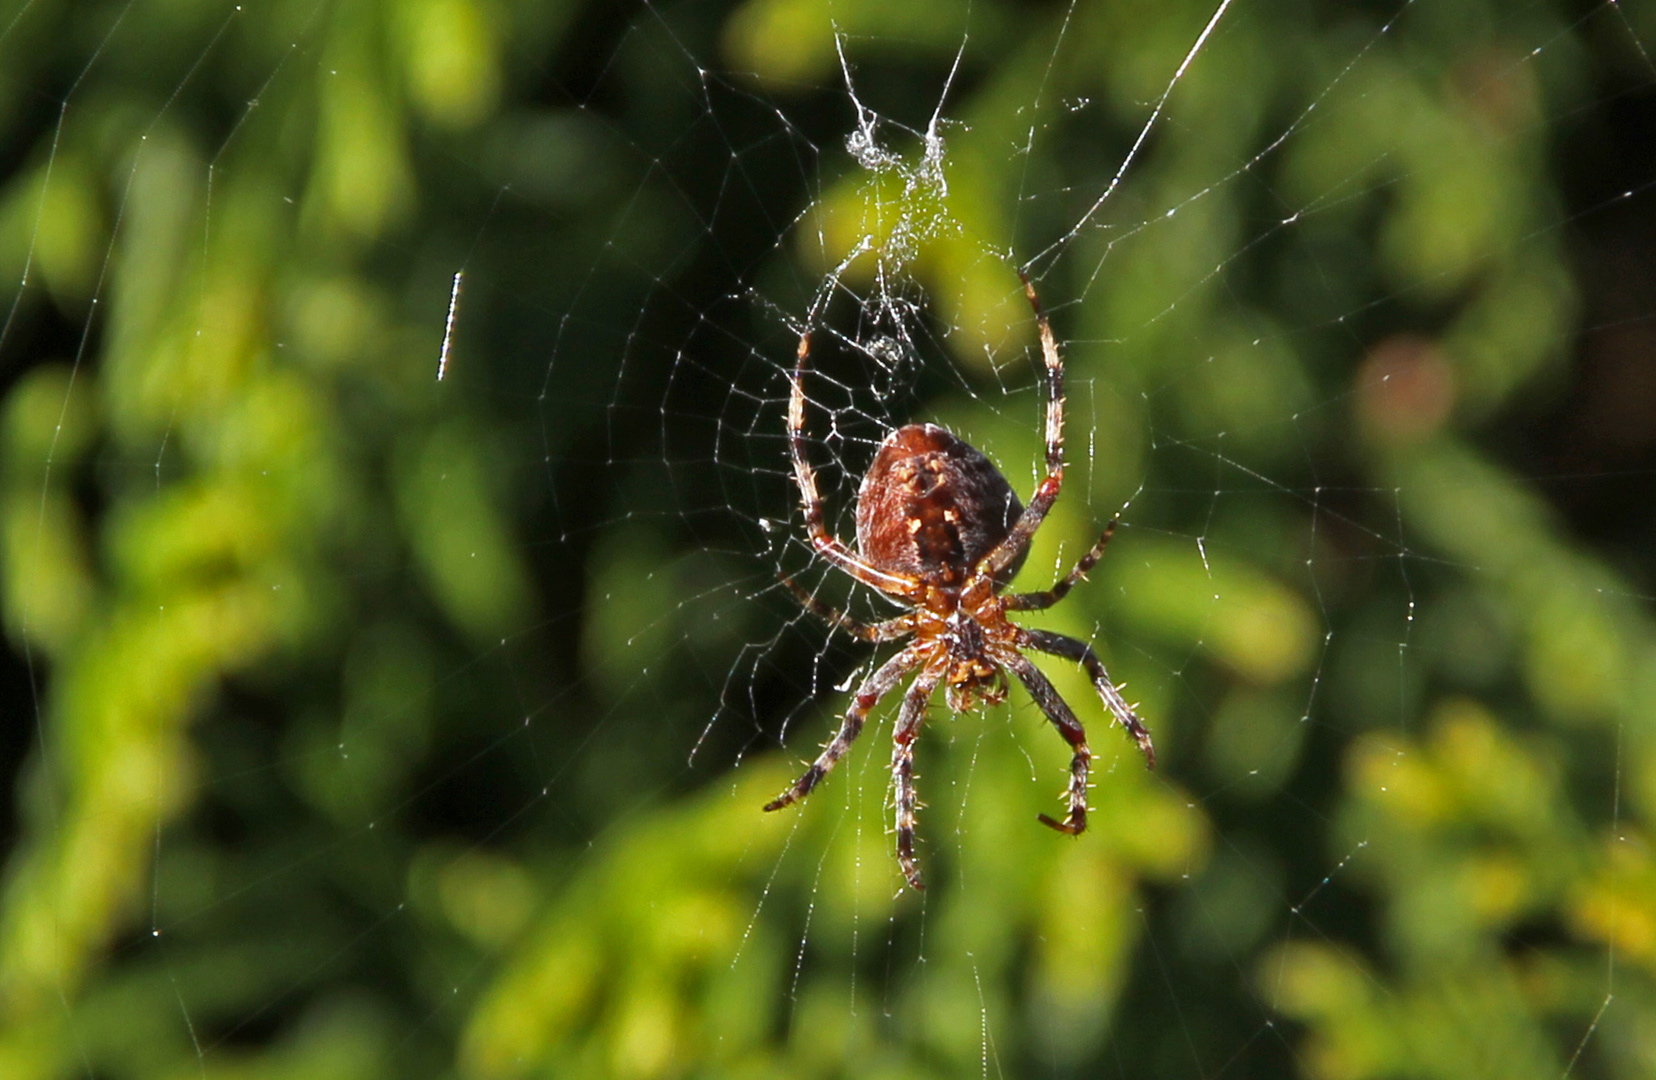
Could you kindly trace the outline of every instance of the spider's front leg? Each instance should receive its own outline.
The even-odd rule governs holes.
[[[1103,664],[1088,644],[1079,640],[1047,631],[1027,630],[1026,635],[1030,646],[1044,652],[1073,660],[1082,664],[1103,701],[1135,741],[1145,756],[1148,768],[1155,768],[1155,752],[1149,731],[1109,677]]]
[[[1072,748],[1071,776],[1067,791],[1068,813],[1061,823],[1044,814],[1039,815],[1039,820],[1050,827],[1070,835],[1077,835],[1086,830],[1088,809],[1086,802],[1091,756],[1083,726],[1053,686],[1031,662],[1020,654],[1012,653],[1003,659],[1027,689],[1037,704]]]
[[[944,673],[940,667],[935,670],[929,667],[922,670],[906,693],[895,730],[892,766],[895,796],[895,824],[899,864],[910,886],[917,890],[924,890],[924,884],[914,852],[916,794],[913,781],[913,745],[925,718],[928,701]]]
[[[808,769],[784,792],[763,807],[766,812],[778,810],[806,797],[847,751],[860,733],[869,712],[902,678],[920,662],[917,652],[912,647],[896,654],[864,681],[855,693],[838,733]]]

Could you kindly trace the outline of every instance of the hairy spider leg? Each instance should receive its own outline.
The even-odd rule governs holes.
[[[1091,756],[1083,726],[1057,691],[1033,663],[1019,653],[1012,653],[1002,659],[1003,664],[1011,669],[1023,684],[1042,711],[1072,748],[1070,780],[1067,790],[1068,812],[1062,824],[1043,813],[1038,819],[1047,826],[1070,835],[1078,835],[1087,828],[1087,791]]]
[[[1103,664],[1089,645],[1079,640],[1055,633],[1028,629],[1025,633],[1028,644],[1035,649],[1079,662],[1087,672],[1102,700],[1134,740],[1145,756],[1149,768],[1155,768],[1155,753],[1150,733],[1109,677]]]
[[[905,695],[894,735],[892,766],[895,794],[895,824],[898,861],[907,881],[917,891],[925,888],[914,851],[916,796],[913,779],[913,746],[925,718],[928,702],[945,671],[943,665],[927,665],[917,676]]]
[[[877,704],[910,670],[919,665],[923,658],[919,650],[912,646],[895,655],[866,679],[854,694],[839,731],[808,769],[784,792],[762,808],[767,812],[778,810],[806,797],[847,751],[860,733],[868,714]]]
[[[1062,600],[1069,592],[1101,558],[1119,520],[1119,515],[1107,525],[1100,538],[1089,552],[1081,558],[1068,574],[1049,590],[1043,592],[1016,594],[1006,598],[1006,609],[1021,611],[1044,610]]]
[[[788,416],[789,445],[796,483],[800,490],[808,534],[815,549],[832,564],[862,583],[900,597],[907,597],[919,584],[908,577],[881,571],[857,556],[825,527],[824,504],[817,487],[814,471],[807,458],[804,435],[805,400],[803,378],[810,347],[810,332],[800,338],[792,380]]]
[[[1025,549],[1059,496],[1063,475],[1063,412],[1065,403],[1062,360],[1047,317],[1027,274],[1019,270],[1026,296],[1036,316],[1048,389],[1045,424],[1046,474],[1015,524],[1003,540],[981,560],[975,570],[974,579],[995,578],[1014,562]]]
[[[873,624],[865,623],[825,603],[808,593],[789,577],[785,575],[779,575],[780,581],[788,588],[802,608],[829,624],[865,641],[878,643],[895,640],[913,631],[913,619],[905,614]]]

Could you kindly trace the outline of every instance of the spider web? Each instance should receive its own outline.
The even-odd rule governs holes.
[[[1651,350],[1653,4],[1487,5],[1436,0],[1283,9],[1248,3],[875,6],[774,1],[496,7],[452,0],[393,7],[114,4],[84,10],[33,0],[0,23],[9,170],[4,196],[5,609],[12,648],[14,840],[0,912],[0,1073],[9,1076],[741,1075],[1640,1076],[1654,1067],[1649,792]],[[813,556],[793,485],[784,419],[799,336],[812,330],[805,432],[833,532],[850,541],[858,483],[882,437],[905,422],[940,422],[991,457],[1025,500],[1043,473],[1040,358],[1020,271],[1036,285],[1065,355],[1065,487],[1014,587],[1046,589],[1120,516],[1108,554],[1061,605],[1019,620],[1092,642],[1156,736],[1153,774],[1070,664],[1039,661],[1091,734],[1093,827],[1073,842],[1034,821],[1060,812],[1069,749],[1027,697],[957,716],[934,700],[918,749],[923,894],[902,888],[890,836],[890,695],[839,768],[800,807],[760,812],[835,730],[856,684],[887,656],[802,612],[783,580],[867,620],[898,611]]]

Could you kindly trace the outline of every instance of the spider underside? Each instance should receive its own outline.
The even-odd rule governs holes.
[[[1072,836],[1087,828],[1086,794],[1091,756],[1083,726],[1053,686],[1024,654],[1032,649],[1081,663],[1102,700],[1155,767],[1151,737],[1088,643],[1056,633],[1022,628],[1007,619],[1008,612],[1041,610],[1059,602],[1101,557],[1117,523],[1113,520],[1069,573],[1045,592],[1002,595],[1027,556],[1029,543],[1058,497],[1063,475],[1063,365],[1054,336],[1031,281],[1019,273],[1037,321],[1048,391],[1045,420],[1046,474],[1026,507],[986,456],[945,429],[928,423],[903,426],[885,437],[860,485],[856,503],[857,551],[852,551],[827,530],[814,472],[805,454],[803,373],[811,350],[809,329],[799,339],[787,420],[792,463],[812,547],[834,567],[909,607],[907,613],[870,625],[826,606],[787,582],[805,607],[833,625],[874,644],[911,639],[858,686],[836,736],[794,784],[763,808],[772,812],[806,797],[847,751],[875,706],[913,671],[894,730],[893,773],[898,860],[906,879],[917,890],[924,887],[914,849],[913,747],[930,698],[941,683],[954,711],[1004,701],[1011,672],[1073,749],[1064,821],[1041,814],[1040,822]]]

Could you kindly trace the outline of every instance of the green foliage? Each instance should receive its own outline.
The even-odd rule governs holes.
[[[1494,424],[1533,436],[1533,401],[1574,371],[1582,344],[1555,145],[1607,67],[1656,34],[1636,10],[1612,45],[1579,24],[1576,5],[1416,0],[1391,28],[1346,4],[1238,5],[1178,88],[1168,116],[1106,204],[1092,211],[1214,3],[1015,5],[780,0],[648,6],[628,24],[606,3],[468,0],[248,5],[37,1],[0,21],[0,121],[15,168],[0,189],[0,277],[24,283],[0,341],[10,382],[0,419],[0,602],[28,681],[8,702],[29,750],[13,767],[17,823],[0,893],[0,1077],[164,1078],[1090,1075],[1106,1063],[1132,1075],[1639,1077],[1656,1073],[1656,636],[1633,561],[1584,538],[1536,491]],[[1032,395],[987,393],[1033,333],[1006,251],[1031,256],[1068,355],[1071,472],[1018,585],[1043,588],[1125,499],[1134,504],[1092,581],[1033,623],[1094,640],[1150,719],[1164,767],[1146,775],[1078,672],[1050,665],[1053,682],[1094,728],[1094,829],[1073,843],[1037,828],[1068,751],[1027,701],[956,718],[935,707],[920,752],[927,894],[903,893],[885,829],[887,769],[877,726],[803,808],[759,813],[836,721],[854,661],[783,623],[760,522],[799,519],[785,482],[778,369],[793,349],[756,296],[800,316],[822,276],[857,250],[843,281],[865,291],[881,272],[914,276],[958,378],[921,404],[992,453],[1018,485],[1039,448]],[[846,164],[835,26],[850,60],[920,129],[966,34],[940,165],[899,139],[880,169]],[[434,383],[451,274],[466,269],[459,347],[447,380]],[[763,192],[759,257],[721,198],[744,184]],[[743,72],[697,84],[695,63]],[[786,720],[789,754],[761,749]]]

